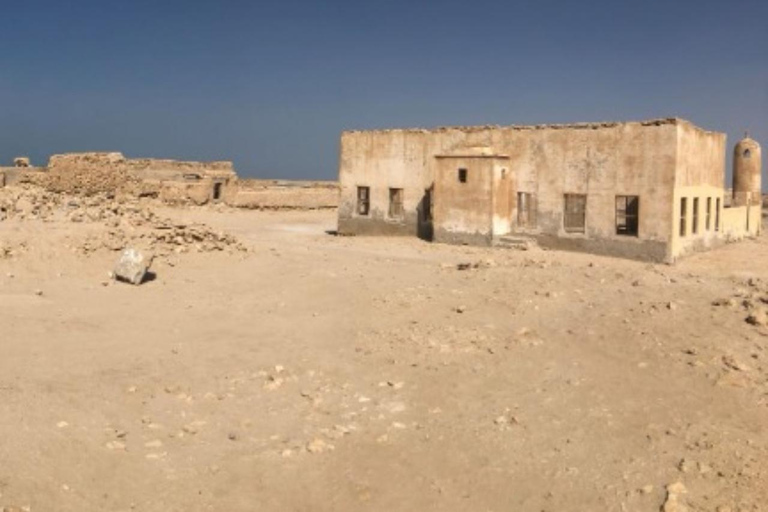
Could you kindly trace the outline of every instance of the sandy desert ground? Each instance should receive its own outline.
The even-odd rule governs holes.
[[[0,222],[0,507],[10,511],[659,511],[715,511],[768,511],[768,336],[762,303],[768,301],[768,238],[731,245],[667,266],[572,253],[455,247],[407,239],[334,237],[335,212],[248,212],[200,208],[157,211],[182,226],[198,221],[234,236],[246,250],[168,251],[154,261],[155,278],[139,287],[113,282],[107,277],[119,253],[95,243],[107,228],[104,222],[12,217]]]

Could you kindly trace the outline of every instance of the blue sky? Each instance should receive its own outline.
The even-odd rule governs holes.
[[[30,0],[4,3],[0,23],[0,162],[7,165],[16,155],[28,155],[41,164],[53,153],[93,150],[118,150],[129,156],[209,160],[232,159],[241,175],[270,178],[335,179],[339,136],[343,129],[476,124],[510,124],[641,119],[672,116],[684,117],[705,128],[728,133],[729,150],[746,128],[762,145],[768,145],[768,1],[654,0],[569,1],[445,0],[439,2],[340,0],[336,1],[136,0]]]

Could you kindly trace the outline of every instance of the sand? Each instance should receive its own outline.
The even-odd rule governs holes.
[[[731,245],[666,266],[575,253],[454,247],[398,238],[335,237],[335,212],[272,212],[157,208],[158,215],[183,223],[199,222],[235,237],[248,251],[170,252],[153,263],[154,279],[137,287],[108,278],[119,253],[101,245],[84,252],[82,246],[105,230],[101,223],[9,218],[0,224],[0,509],[41,511],[423,511],[657,511],[668,499],[667,485],[681,483],[675,502],[693,511],[766,510],[768,499],[768,330],[744,321],[766,294],[768,279],[768,238]]]

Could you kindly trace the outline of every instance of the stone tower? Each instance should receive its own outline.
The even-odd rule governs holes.
[[[745,138],[738,142],[734,149],[733,172],[733,206],[758,205],[762,203],[761,177],[761,149],[758,143],[745,134]]]

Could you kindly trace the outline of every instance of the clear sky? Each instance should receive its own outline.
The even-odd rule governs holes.
[[[271,178],[335,179],[339,136],[343,129],[476,124],[510,124],[641,119],[674,116],[686,118],[707,129],[727,132],[729,150],[747,128],[764,147],[768,145],[768,0],[582,0],[578,1],[446,0],[427,2],[415,0],[258,1],[220,0],[21,0],[1,2],[0,22],[0,164],[8,165],[14,156],[29,154],[38,165],[57,152],[117,150],[129,156],[208,160],[232,159],[241,175]]]

